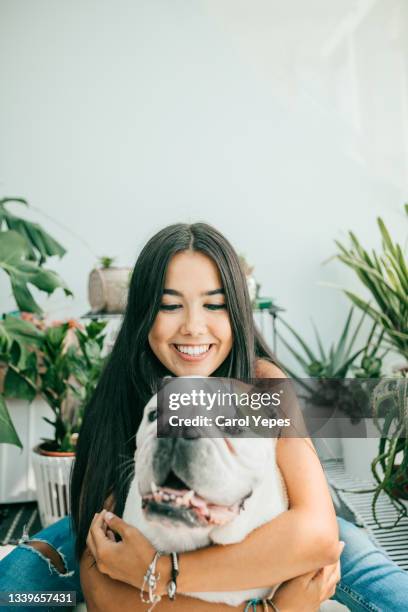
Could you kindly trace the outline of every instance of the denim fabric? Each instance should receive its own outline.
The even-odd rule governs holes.
[[[348,607],[351,611],[400,612],[408,609],[408,573],[400,568],[381,550],[370,540],[366,533],[347,521],[338,517],[340,537],[346,544],[341,557],[341,581],[338,583],[334,599]]]
[[[22,544],[17,547],[0,562],[0,591],[7,592],[36,591],[77,591],[77,603],[83,601],[83,597],[80,584],[79,573],[79,565],[76,560],[74,550],[75,540],[70,517],[66,517],[41,531],[30,539],[33,540],[40,540],[49,544],[58,551],[64,563],[66,573],[60,574],[50,561],[44,558],[42,554],[32,547]],[[14,609],[19,612],[32,612],[36,610],[44,610],[50,612],[70,609],[66,607],[44,606],[33,607],[27,606],[12,607],[8,606],[0,606],[0,609]]]
[[[401,569],[387,557],[385,553],[377,548],[363,531],[345,520],[338,518],[340,537],[346,544],[341,559],[342,578],[338,585],[334,599],[345,605],[353,612],[399,612],[408,609],[408,573]],[[0,562],[0,591],[12,592],[33,590],[54,591],[71,590],[77,592],[77,602],[83,601],[79,577],[79,567],[74,554],[74,538],[70,518],[66,517],[37,534],[33,539],[46,541],[59,551],[65,563],[67,573],[61,574],[36,551],[30,547],[21,545],[14,550]],[[19,612],[33,611],[40,608],[18,607]],[[39,609],[51,611],[62,609],[53,607],[43,607]]]

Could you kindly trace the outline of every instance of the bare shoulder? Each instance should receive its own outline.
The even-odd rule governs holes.
[[[255,365],[255,374],[257,378],[288,378],[285,374],[279,367],[272,363],[268,360],[263,358],[257,358]]]

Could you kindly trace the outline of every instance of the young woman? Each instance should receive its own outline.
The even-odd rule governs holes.
[[[72,509],[75,536],[69,519],[64,519],[40,533],[27,545],[19,547],[0,564],[0,591],[37,590],[75,590],[81,595],[78,566],[73,548],[81,562],[82,585],[91,611],[146,610],[139,593],[146,569],[154,554],[152,547],[139,531],[120,520],[127,494],[127,480],[123,478],[123,461],[133,457],[136,432],[146,403],[166,375],[178,376],[190,374],[239,378],[284,376],[254,325],[246,284],[236,253],[226,239],[212,227],[199,223],[191,225],[179,224],[166,227],[149,241],[138,258],[132,277],[125,317],[112,353],[87,411],[80,437],[72,485]],[[288,438],[277,441],[277,459],[288,489],[290,508],[268,524],[256,530],[241,543],[227,546],[216,546],[180,555],[180,575],[178,581],[177,610],[232,610],[227,607],[182,596],[183,592],[245,589],[285,582],[273,598],[280,611],[316,610],[321,601],[332,595],[338,576],[338,559],[341,549],[338,539],[338,529],[323,472],[309,440]],[[336,598],[355,610],[401,610],[408,595],[408,576],[381,553],[352,525],[339,520],[341,538],[347,543],[341,558],[343,577],[336,590]],[[169,559],[159,559],[159,592],[163,593],[170,574]],[[203,352],[197,358],[184,355],[190,345],[199,345]],[[174,603],[164,597],[157,609],[175,610]],[[112,541],[107,525],[122,536],[122,542]],[[101,512],[102,507],[115,511],[113,518]]]

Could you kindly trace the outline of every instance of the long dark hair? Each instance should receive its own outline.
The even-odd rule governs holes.
[[[276,364],[276,360],[255,325],[245,277],[235,250],[222,234],[206,223],[183,224],[179,223],[165,227],[149,240],[138,257],[131,277],[126,310],[121,328],[96,389],[86,409],[78,443],[71,485],[71,512],[76,533],[76,552],[79,559],[85,548],[87,535],[94,513],[100,512],[108,496],[113,496],[115,514],[122,516],[130,483],[120,475],[125,458],[132,459],[135,449],[135,435],[142,419],[144,406],[157,390],[163,376],[171,374],[152,352],[148,340],[148,335],[160,306],[168,264],[176,253],[187,250],[199,251],[212,258],[218,267],[222,281],[233,334],[233,346],[227,358],[212,375],[245,379],[255,376],[255,358],[264,358]]]

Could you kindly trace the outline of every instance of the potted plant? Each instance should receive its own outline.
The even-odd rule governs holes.
[[[408,505],[403,501],[408,502],[408,378],[402,374],[390,378],[382,379],[377,386],[373,395],[373,412],[376,423],[381,436],[377,455],[371,463],[372,473],[376,483],[372,505],[373,515],[376,522],[380,524],[376,511],[376,507],[379,497],[382,492],[388,496],[396,511],[396,519],[390,527],[394,527],[402,517],[408,516]]]
[[[65,248],[38,224],[25,219],[9,211],[8,206],[12,202],[29,206],[27,200],[21,198],[7,197],[0,200],[0,268],[9,276],[12,293],[19,309],[26,312],[40,314],[42,310],[33,297],[29,285],[35,286],[39,290],[49,294],[53,293],[57,288],[62,288],[66,295],[73,295],[65,283],[55,272],[43,267],[49,257],[56,256],[62,257],[66,252]],[[3,316],[0,325],[0,391],[3,385],[6,369],[7,354],[9,350],[19,355],[19,361],[22,365],[28,353],[23,347],[27,340],[33,344],[40,341],[40,335],[35,327],[18,318]],[[6,406],[0,397],[0,441],[20,445],[18,437],[10,420]]]
[[[99,377],[104,361],[102,354],[105,322],[93,321],[83,328],[74,319],[66,322],[54,322],[49,326],[37,321],[25,322],[39,331],[35,337],[35,344],[28,341],[23,345],[26,355],[22,361],[20,349],[14,344],[6,357],[8,367],[4,382],[3,401],[7,398],[16,397],[31,401],[38,395],[50,406],[53,417],[45,419],[53,429],[54,434],[52,438],[44,440],[34,448],[34,465],[40,514],[44,526],[64,516],[69,510],[69,477],[75,453],[75,445],[82,422],[83,411]]]
[[[408,263],[405,248],[393,240],[383,220],[378,217],[377,222],[380,233],[382,245],[382,252],[376,252],[373,248],[370,253],[364,248],[354,233],[350,231],[349,236],[350,241],[348,247],[336,240],[340,252],[335,256],[343,263],[353,270],[370,295],[372,300],[363,299],[354,292],[345,290],[346,294],[355,305],[366,313],[378,326],[381,331],[382,342],[391,350],[402,357],[403,363],[396,369],[402,372],[408,372]],[[378,371],[379,363],[372,359],[367,355],[364,363],[366,371],[364,375],[372,377],[376,370]],[[376,459],[384,454],[385,450],[384,446],[389,435],[387,420],[384,420],[384,436],[381,440]],[[371,454],[370,461],[366,463],[364,476],[368,476],[371,459],[375,453],[373,440],[368,440],[363,444],[370,445]],[[394,472],[392,470],[384,482],[391,482]],[[406,448],[401,448],[398,452],[402,451],[405,458],[407,454]],[[404,211],[408,216],[408,204],[405,204]],[[408,459],[402,459],[401,465],[405,466]],[[360,448],[355,455],[361,457],[361,443]],[[384,490],[389,493],[390,489],[386,485]],[[395,443],[399,449],[401,442]],[[384,458],[380,463],[384,468]]]
[[[316,423],[320,430],[319,437],[314,438],[319,455],[323,459],[327,459],[341,457],[343,453],[341,441],[342,434],[338,418],[330,418],[341,414],[356,420],[363,416],[364,412],[360,401],[353,401],[353,387],[345,380],[347,376],[351,377],[358,360],[363,355],[357,370],[361,370],[361,363],[368,365],[376,357],[380,344],[380,339],[376,341],[374,348],[369,348],[373,339],[375,328],[371,330],[367,344],[358,350],[354,348],[365,316],[364,312],[353,331],[352,326],[353,308],[351,308],[337,342],[333,343],[328,350],[324,346],[316,326],[313,324],[317,347],[317,351],[309,346],[306,342],[287,322],[280,318],[281,323],[286,327],[296,341],[297,346],[293,346],[279,331],[278,337],[294,358],[300,368],[296,372],[284,364],[285,369],[298,383],[306,393],[304,397],[311,424],[313,417],[317,419]]]
[[[7,356],[11,350],[22,366],[29,353],[25,347],[27,342],[33,346],[40,341],[38,330],[20,317],[21,311],[39,314],[43,311],[32,295],[32,286],[48,295],[52,293],[58,288],[62,288],[66,295],[72,295],[63,280],[52,270],[46,268],[49,258],[54,256],[63,257],[66,251],[63,246],[39,225],[11,212],[10,205],[29,206],[24,198],[2,198],[0,202],[0,267],[10,280],[11,292],[20,311],[15,311],[13,316],[3,315],[0,319],[0,392],[3,388],[7,369]],[[6,404],[2,395],[0,397],[0,502],[26,501],[34,499],[35,487],[31,456],[28,450],[34,440],[47,433],[48,424],[42,422],[41,416],[47,416],[49,408],[46,404],[37,398],[29,404],[21,399],[12,399]],[[23,439],[26,448],[21,451],[22,443]],[[18,436],[13,420],[19,432]],[[14,420],[10,418],[10,410]]]
[[[374,303],[363,299],[353,292],[345,290],[345,293],[356,306],[364,311],[384,330],[385,340],[390,347],[403,357],[404,361],[403,368],[408,364],[408,264],[405,250],[398,243],[393,241],[386,226],[380,217],[377,221],[382,241],[382,252],[378,253],[374,250],[370,253],[364,248],[353,232],[349,231],[350,245],[345,246],[337,240],[336,243],[340,251],[336,256],[339,260],[354,271],[362,283],[372,296]],[[408,204],[405,204],[405,212],[408,216]]]
[[[112,265],[115,259],[107,256],[103,256],[98,259],[100,265],[92,270],[89,275],[88,288],[88,299],[93,313],[124,314],[126,305],[126,299],[131,269],[126,267],[116,267]]]

